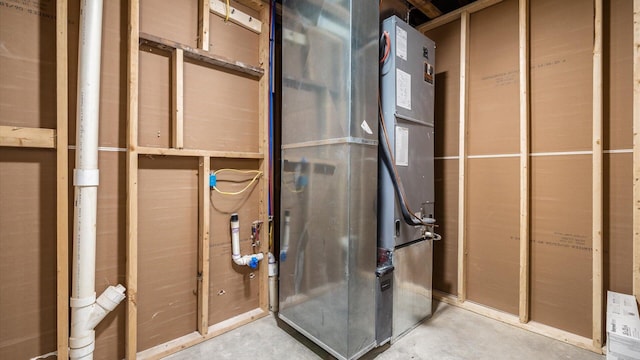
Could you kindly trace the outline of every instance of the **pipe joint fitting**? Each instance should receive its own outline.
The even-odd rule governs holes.
[[[91,330],[90,330],[83,333],[82,336],[78,337],[70,337],[69,340],[69,347],[72,349],[80,349],[86,347],[95,342],[95,331]]]
[[[269,277],[274,277],[278,275],[278,269],[275,257],[270,251],[268,254],[268,273]]]
[[[97,187],[99,184],[99,169],[74,169],[73,176],[73,180],[74,186],[81,187]]]
[[[97,305],[103,308],[109,312],[113,311],[122,300],[124,300],[125,296],[124,292],[126,290],[124,286],[120,284],[116,286],[110,286],[100,295],[96,301]]]
[[[93,353],[95,349],[95,341],[93,340],[87,344],[80,347],[70,347],[69,352],[69,358],[74,360],[91,359],[93,358]],[[69,338],[70,346],[73,338]],[[93,337],[95,337],[94,333],[92,330]]]
[[[81,308],[89,306],[95,303],[96,302],[96,298],[95,291],[92,296],[90,296],[82,298],[70,298],[70,307],[73,308]]]
[[[256,254],[240,256],[242,255],[232,255],[232,258],[234,262],[238,265],[243,266],[248,266],[252,268],[253,269],[257,268],[259,262],[264,259],[264,254],[262,253],[258,253]]]

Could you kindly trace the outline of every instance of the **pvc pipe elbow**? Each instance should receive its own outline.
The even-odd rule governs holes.
[[[253,269],[257,268],[259,261],[263,260],[264,258],[264,254],[260,253],[255,254],[242,256],[236,254],[232,255],[232,258],[235,263],[240,266],[248,266],[252,268]]]

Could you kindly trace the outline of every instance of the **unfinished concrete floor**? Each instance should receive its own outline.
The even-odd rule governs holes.
[[[363,358],[380,360],[387,359],[426,359],[449,360],[467,359],[480,360],[516,359],[520,360],[561,359],[592,360],[602,360],[606,357],[561,342],[498,322],[465,310],[434,301],[436,309],[433,317],[422,324],[391,346],[387,346],[373,350]],[[272,315],[165,358],[175,360],[222,359],[244,360],[281,359],[332,359],[333,357],[282,322],[278,321]]]

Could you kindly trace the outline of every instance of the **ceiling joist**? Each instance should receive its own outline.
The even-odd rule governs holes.
[[[432,0],[408,0],[413,6],[422,12],[427,16],[432,19],[442,15],[442,13],[439,8],[432,4]]]

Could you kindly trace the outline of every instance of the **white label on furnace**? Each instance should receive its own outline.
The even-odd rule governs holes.
[[[407,32],[403,29],[397,26],[396,27],[396,56],[406,61],[407,59]]]
[[[411,75],[399,69],[396,69],[396,102],[397,106],[404,108],[411,111]]]
[[[408,128],[404,127],[396,126],[395,137],[395,158],[397,166],[409,166],[409,133]]]

